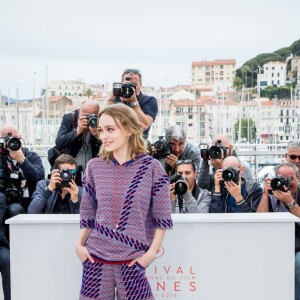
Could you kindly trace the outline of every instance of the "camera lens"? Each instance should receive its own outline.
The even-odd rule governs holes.
[[[224,170],[222,174],[222,178],[226,181],[230,181],[234,179],[235,178],[235,174],[234,171],[230,170],[226,169],[228,170]]]
[[[179,180],[175,183],[175,188],[174,186],[175,193],[181,195],[185,194],[188,189],[188,187],[186,183],[185,184],[184,180],[181,179]]]
[[[154,146],[157,151],[159,151],[163,150],[164,146],[164,144],[160,141],[159,141],[155,143]]]
[[[97,128],[98,118],[94,115],[90,115],[88,121],[88,126],[92,128]]]
[[[271,180],[271,186],[273,190],[279,190],[283,188],[284,184],[283,180],[278,178],[275,178]]]
[[[213,159],[220,159],[222,156],[222,150],[221,148],[216,146],[212,146],[209,150],[209,157]]]
[[[126,83],[122,85],[122,94],[124,98],[128,98],[127,99],[132,97],[134,93],[135,89],[135,85],[132,83]]]
[[[72,177],[70,173],[68,172],[70,171],[64,171],[62,172],[61,173],[61,177],[63,181],[71,181]]]
[[[10,150],[16,151],[20,149],[21,147],[21,141],[17,138],[10,138],[7,143],[7,148],[12,149]]]

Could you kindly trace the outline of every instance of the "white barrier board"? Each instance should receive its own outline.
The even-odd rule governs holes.
[[[294,222],[298,220],[288,213],[256,214],[221,214],[173,215],[174,229],[167,232],[165,239],[157,257],[147,271],[147,276],[152,286],[152,290],[156,299],[199,300],[216,300],[220,299],[241,300],[269,300],[294,300]],[[19,215],[7,221],[10,225],[12,300],[69,300],[78,299],[81,281],[81,275],[82,267],[75,253],[74,248],[79,232],[79,215]]]

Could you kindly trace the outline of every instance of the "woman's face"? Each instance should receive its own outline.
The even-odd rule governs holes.
[[[130,133],[125,130],[120,124],[116,124],[115,120],[110,116],[105,114],[102,114],[99,120],[99,126],[100,138],[106,151],[109,152],[118,152],[123,150],[128,149],[128,139],[130,135]]]

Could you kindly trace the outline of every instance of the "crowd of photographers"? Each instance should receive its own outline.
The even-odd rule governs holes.
[[[237,213],[286,211],[300,217],[299,173],[300,167],[300,141],[291,141],[288,146],[285,162],[265,174],[260,185],[254,178],[249,166],[238,158],[233,145],[228,137],[223,135],[215,136],[211,145],[201,144],[197,147],[188,142],[184,128],[178,125],[167,128],[165,134],[156,141],[148,142],[148,154],[159,160],[170,178],[170,199],[173,213]],[[64,115],[57,136],[55,145],[48,153],[48,159],[51,166],[51,173],[46,177],[41,158],[35,153],[25,148],[18,130],[15,126],[7,124],[0,129],[0,215],[2,227],[0,231],[0,266],[5,300],[10,300],[9,236],[5,220],[21,213],[72,214],[79,213],[82,190],[82,179],[87,162],[92,158],[97,156],[101,145],[97,121],[100,108],[96,102],[89,100],[81,105],[80,109]],[[140,72],[134,69],[128,69],[123,72],[120,83],[115,83],[107,105],[122,102],[135,110],[144,130],[144,136],[147,140],[150,127],[157,116],[157,99],[142,94],[141,90],[142,78]],[[300,226],[296,222],[296,299],[300,300]]]

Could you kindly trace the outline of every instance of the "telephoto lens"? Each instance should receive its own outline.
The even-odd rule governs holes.
[[[177,173],[175,173],[170,179],[170,184],[174,183],[175,181],[175,186],[174,188],[175,194],[180,195],[182,195],[186,193],[188,189],[188,187],[181,174]]]
[[[97,114],[92,114],[87,117],[88,119],[88,126],[92,128],[97,128],[98,123],[98,119],[96,115]]]
[[[232,181],[236,183],[237,185],[239,181],[239,175],[240,171],[232,167],[228,167],[227,169],[223,170],[222,175],[223,180],[226,181]]]

